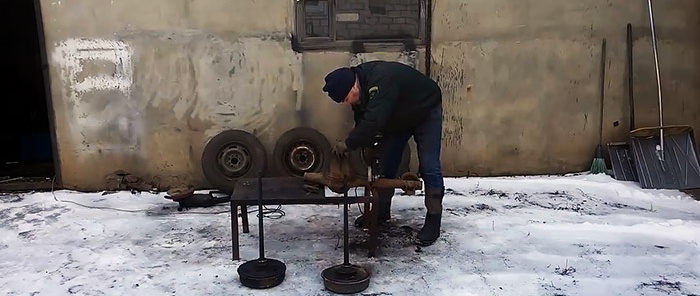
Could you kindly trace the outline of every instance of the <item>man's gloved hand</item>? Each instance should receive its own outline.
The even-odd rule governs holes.
[[[340,157],[344,155],[348,152],[348,149],[344,141],[338,141],[334,146],[332,149],[332,151],[336,156]]]

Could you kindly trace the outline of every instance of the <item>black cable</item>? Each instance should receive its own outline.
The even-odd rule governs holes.
[[[55,201],[59,202],[68,203],[87,208],[91,209],[110,210],[122,212],[135,213],[146,213],[153,212],[150,210],[142,209],[136,210],[118,209],[120,208],[97,206],[91,206],[68,200],[62,200],[58,199],[55,193],[55,187],[54,189],[56,175],[52,177],[51,189],[51,193]],[[281,218],[287,214],[282,210],[282,206],[278,205],[276,209],[270,209],[265,206],[264,205],[263,218],[277,219]],[[194,211],[178,212],[184,214],[221,214],[230,213],[230,210],[222,210],[224,211],[208,212],[192,212]],[[249,213],[257,212],[259,210],[257,208],[250,210],[246,212]]]
[[[263,218],[276,219],[277,219],[281,218],[287,214],[281,209],[282,207],[283,206],[279,205],[274,209],[270,209],[266,207],[268,206],[263,206]],[[259,209],[255,208],[247,211],[248,214],[256,212],[258,212],[258,210]],[[259,213],[255,216],[257,217],[261,214]]]

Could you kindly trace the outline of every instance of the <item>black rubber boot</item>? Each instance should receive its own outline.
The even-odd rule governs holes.
[[[431,245],[439,238],[441,225],[442,207],[442,202],[444,194],[444,188],[426,188],[425,193],[425,203],[427,211],[424,224],[422,228],[419,232],[416,239],[416,244],[420,246],[427,246]]]
[[[380,189],[378,193],[379,201],[377,206],[378,208],[378,220],[380,224],[390,220],[390,211],[392,198],[394,193],[394,189],[390,189],[386,190]],[[364,215],[360,215],[362,216],[357,217],[354,223],[355,227],[362,228],[364,224]]]

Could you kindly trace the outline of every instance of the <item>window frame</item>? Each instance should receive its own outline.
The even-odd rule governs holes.
[[[336,32],[337,0],[328,0],[328,11],[329,37],[308,37],[306,31],[306,23],[305,2],[308,0],[295,0],[295,17],[294,21],[295,27],[295,33],[293,37],[298,48],[304,50],[326,50],[349,51],[354,51],[358,44],[362,44],[364,48],[371,47],[376,47],[380,50],[389,50],[393,49],[400,50],[404,49],[406,42],[410,42],[416,46],[427,46],[428,24],[427,10],[428,0],[419,0],[418,34],[418,38],[406,38],[394,39],[388,38],[366,39],[337,40]]]

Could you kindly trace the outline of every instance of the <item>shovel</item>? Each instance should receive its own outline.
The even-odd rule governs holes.
[[[625,181],[638,181],[638,178],[630,146],[628,142],[612,142],[607,144],[607,146],[610,157],[612,169],[612,175],[616,180]],[[633,58],[632,54],[633,42],[631,24],[627,23],[627,56],[628,84],[629,116],[629,120],[630,132],[635,129],[633,87]]]
[[[648,0],[649,17],[651,29],[653,50],[658,93],[659,121],[659,126],[638,128],[630,131],[632,153],[639,181],[642,188],[668,189],[689,189],[700,188],[700,169],[692,127],[688,125],[663,125],[663,108],[657,47],[652,4],[651,0]]]

